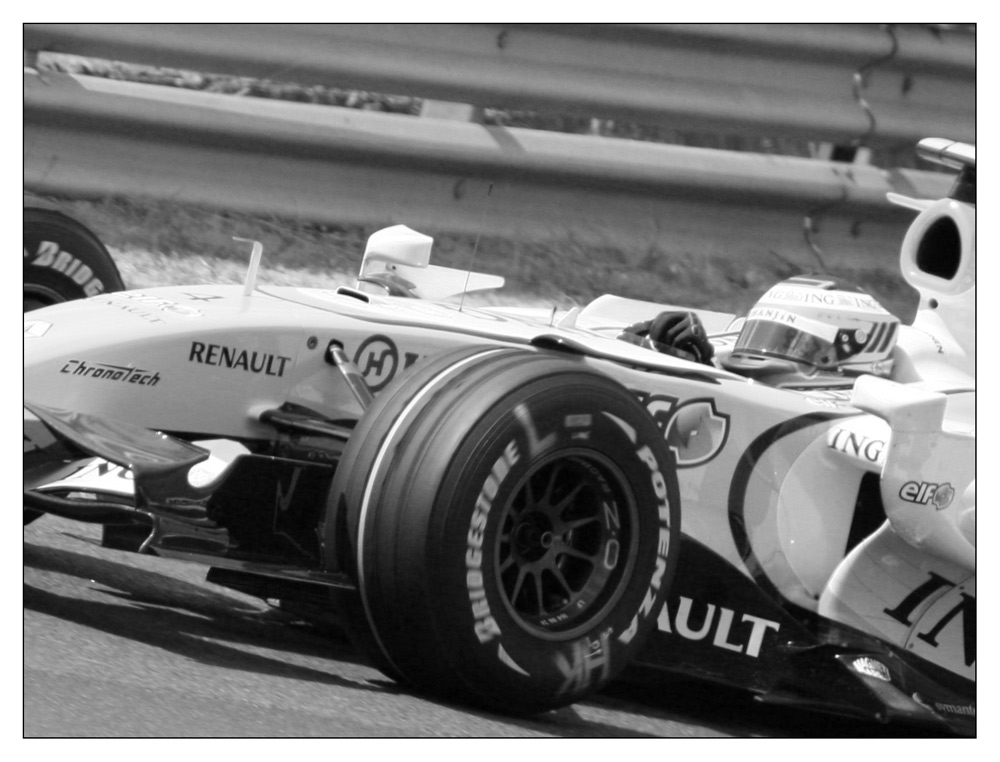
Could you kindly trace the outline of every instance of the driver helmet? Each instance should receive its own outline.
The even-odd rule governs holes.
[[[720,361],[727,369],[771,385],[786,387],[834,386],[853,384],[854,377],[865,373],[888,377],[892,369],[892,355],[900,321],[860,288],[838,279],[794,277],[777,284],[764,294],[747,315],[731,354]]]

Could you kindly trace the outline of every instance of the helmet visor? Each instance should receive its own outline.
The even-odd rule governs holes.
[[[747,320],[743,327],[732,352],[745,352],[779,357],[821,368],[836,367],[836,352],[832,341],[789,324],[764,320]]]

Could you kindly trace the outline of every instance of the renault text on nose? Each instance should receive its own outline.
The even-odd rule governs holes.
[[[189,355],[189,362],[193,362],[220,367],[240,369],[246,372],[282,377],[287,363],[292,358],[273,354],[243,349],[216,344],[207,344],[196,341],[192,343]]]

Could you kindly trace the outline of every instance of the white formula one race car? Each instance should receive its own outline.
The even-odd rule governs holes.
[[[210,581],[291,606],[336,612],[358,644],[384,673],[412,688],[504,712],[538,712],[580,700],[631,668],[655,680],[681,674],[743,687],[763,700],[875,720],[924,722],[945,732],[975,735],[975,152],[972,146],[928,138],[920,154],[961,171],[949,199],[891,199],[918,212],[901,247],[902,275],[922,295],[913,325],[903,325],[864,293],[819,277],[779,283],[746,317],[684,310],[607,295],[572,311],[471,307],[450,296],[498,285],[502,279],[430,265],[431,239],[399,225],[371,236],[356,287],[331,290],[256,285],[257,245],[245,286],[198,285],[106,294],[25,314],[24,521],[50,514],[101,524],[106,546],[206,564]]]

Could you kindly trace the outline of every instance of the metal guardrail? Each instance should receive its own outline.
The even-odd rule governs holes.
[[[336,224],[406,223],[428,230],[493,234],[516,239],[556,239],[700,254],[778,256],[807,263],[822,252],[828,263],[865,266],[894,259],[910,215],[886,204],[886,191],[928,197],[944,195],[951,180],[943,175],[777,156],[701,149],[384,114],[26,70],[24,79],[25,187],[43,193],[138,195]],[[820,29],[802,28],[807,45],[768,25],[727,27],[614,26],[553,28],[450,25],[446,36],[435,25],[344,25],[305,27],[294,25],[25,25],[25,46],[184,68],[346,83],[351,69],[366,86],[412,83],[416,93],[471,101],[495,92],[515,97],[517,83],[531,97],[573,100],[590,76],[594,91],[630,99],[618,114],[634,109],[654,88],[641,69],[664,64],[653,50],[671,38],[685,38],[681,56],[690,74],[719,79],[718,45],[732,50],[726,64],[738,69],[756,59],[758,69],[778,53],[810,73],[787,88],[808,87],[828,64],[803,64]],[[922,61],[929,78],[968,80],[969,67],[960,43],[898,56],[898,62]],[[879,28],[858,27],[827,43],[821,56],[848,62],[872,51]],[[482,45],[483,34],[507,57],[501,66]],[[757,85],[744,83],[736,113]],[[712,56],[693,43],[715,38]],[[854,122],[831,134],[843,136],[860,128]]]
[[[789,256],[803,253],[802,226],[804,215],[824,216],[822,244],[858,261],[895,254],[909,215],[886,204],[887,191],[927,197],[944,195],[952,179],[942,174],[912,171],[885,172],[875,168],[795,158],[659,145],[590,136],[577,136],[229,96],[89,77],[26,71],[24,78],[24,186],[39,192],[136,195],[330,223],[404,223],[453,232],[481,232],[515,238],[566,239],[618,245],[723,253],[734,239],[740,247]]]
[[[678,130],[710,130],[734,134],[794,137],[843,143],[864,136],[869,146],[886,141],[911,145],[932,134],[975,143],[975,37],[925,25],[825,24],[634,25],[608,24],[242,24],[26,24],[24,49],[55,51],[193,70],[401,94],[507,109],[524,109],[662,124]]]

